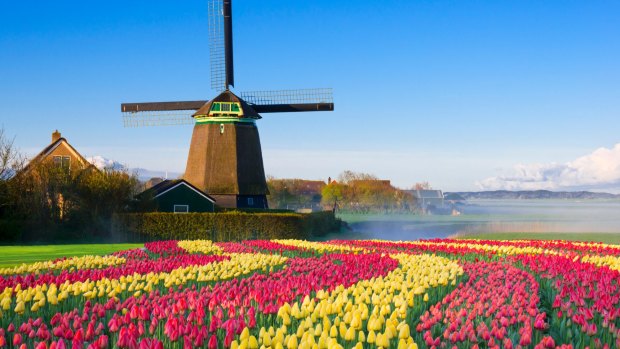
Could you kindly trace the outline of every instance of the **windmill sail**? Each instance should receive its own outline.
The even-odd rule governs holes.
[[[208,102],[205,100],[197,101],[161,102],[131,103],[127,103],[121,104],[121,111],[123,115],[123,122],[125,127],[156,126],[166,126],[192,124],[194,123],[192,116],[193,112]]]
[[[251,105],[254,110],[259,113],[288,112],[317,111],[334,111],[333,92],[331,88],[316,88],[314,89],[280,90],[243,92],[240,94],[242,99]]]
[[[218,92],[228,89],[229,86],[234,86],[233,50],[232,41],[232,19],[231,0],[209,0],[208,6],[209,18],[209,43],[211,74],[211,87]]]
[[[225,51],[226,73],[226,87],[230,86],[234,86],[234,75],[233,52],[233,41],[232,18],[232,0],[223,0],[224,33]]]
[[[123,119],[124,127],[160,126],[170,126],[195,124],[195,122],[192,116],[195,110],[190,110],[186,111],[154,111],[132,112],[123,112]]]
[[[199,100],[197,101],[186,101],[164,102],[154,102],[132,103],[125,103],[121,104],[121,111],[130,113],[150,111],[162,111],[185,110],[196,110],[202,107],[208,100]]]

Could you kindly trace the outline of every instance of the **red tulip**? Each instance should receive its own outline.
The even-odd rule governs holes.
[[[13,345],[15,346],[19,346],[22,342],[22,335],[19,333],[15,333],[13,337]]]
[[[217,337],[215,335],[211,335],[208,342],[208,349],[217,349],[218,344],[217,341]]]
[[[595,323],[591,323],[587,325],[586,334],[589,336],[594,336],[596,335],[598,331],[597,332],[597,327]]]
[[[546,322],[545,321],[546,314],[544,313],[542,313],[537,316],[536,315],[534,326],[535,329],[542,330],[546,328],[547,326]]]

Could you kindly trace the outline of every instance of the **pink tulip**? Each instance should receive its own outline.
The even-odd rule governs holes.
[[[208,342],[208,349],[217,349],[218,344],[217,341],[217,337],[215,335],[211,335]]]
[[[13,337],[13,341],[12,342],[14,346],[19,346],[22,342],[22,335],[19,333],[15,333]]]

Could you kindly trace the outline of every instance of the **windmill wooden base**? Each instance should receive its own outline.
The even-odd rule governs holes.
[[[264,169],[259,135],[258,130],[254,122],[221,122],[196,123],[193,131],[184,179],[215,198],[218,205],[222,207],[237,208],[268,208],[266,197],[268,193]]]

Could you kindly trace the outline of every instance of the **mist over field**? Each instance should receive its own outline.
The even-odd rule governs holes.
[[[451,237],[456,236],[465,237],[471,234],[490,233],[597,233],[620,234],[620,200],[469,200],[467,204],[459,207],[461,215],[455,216],[432,215],[428,216],[384,215],[365,215],[346,214],[341,216],[349,225],[352,231],[347,234],[347,238],[401,240],[408,240]]]

